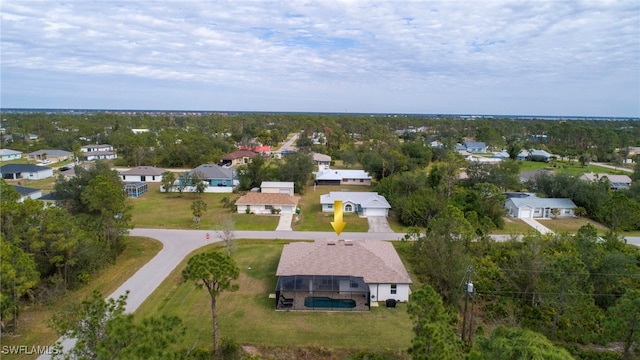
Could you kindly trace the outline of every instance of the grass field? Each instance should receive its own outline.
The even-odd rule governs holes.
[[[337,349],[357,349],[373,351],[390,350],[402,351],[409,347],[412,336],[411,323],[404,303],[393,309],[383,307],[373,308],[370,313],[310,312],[275,312],[275,299],[269,299],[269,294],[275,291],[276,280],[275,273],[284,242],[251,240],[253,241],[240,241],[233,256],[241,271],[238,292],[221,294],[218,303],[220,336],[230,338],[241,344],[298,347],[316,346]],[[209,348],[212,342],[211,337],[212,330],[209,296],[205,290],[196,288],[194,282],[182,283],[181,272],[186,264],[186,258],[136,312],[136,316],[175,315],[183,319],[188,329],[182,345]],[[196,252],[209,250],[218,245],[211,245]]]
[[[128,237],[126,241],[126,249],[119,257],[115,265],[106,268],[96,274],[90,282],[79,290],[71,292],[54,304],[50,305],[42,305],[28,308],[23,311],[19,319],[18,334],[2,334],[2,346],[14,346],[25,345],[29,347],[34,346],[48,346],[53,344],[58,338],[55,332],[48,327],[49,320],[52,315],[60,310],[67,304],[81,301],[89,297],[95,289],[106,296],[112,293],[161,250],[162,244],[154,239],[137,237]],[[9,355],[3,354],[1,359],[36,359],[36,355],[26,356]]]

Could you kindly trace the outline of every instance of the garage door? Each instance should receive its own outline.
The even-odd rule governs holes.
[[[531,218],[531,209],[521,209],[520,212],[520,218]]]
[[[368,208],[367,210],[366,208],[366,213],[363,215],[368,216],[386,216],[386,209],[376,209]]]

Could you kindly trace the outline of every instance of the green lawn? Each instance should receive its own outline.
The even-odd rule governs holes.
[[[332,192],[342,191],[363,192],[369,192],[373,191],[372,187],[355,185],[341,186],[320,185],[315,187],[311,186],[306,187],[304,195],[302,195],[298,205],[301,210],[300,216],[295,216],[292,225],[293,230],[300,231],[334,231],[330,223],[334,220],[334,213],[323,213],[320,202],[320,196]],[[366,218],[361,218],[354,214],[344,214],[344,220],[347,224],[344,229],[344,232],[364,232],[368,231],[368,222]]]
[[[369,313],[311,312],[275,312],[275,299],[269,299],[269,294],[274,292],[276,281],[275,273],[284,241],[240,241],[233,256],[241,271],[238,292],[221,294],[218,303],[219,327],[221,336],[230,338],[239,343],[268,346],[305,347],[313,346],[337,349],[359,349],[373,351],[392,350],[401,351],[408,348],[412,337],[411,322],[404,303],[392,310],[383,306],[374,309]],[[187,327],[187,335],[181,346],[210,347],[212,330],[209,296],[205,290],[196,288],[194,282],[182,283],[181,272],[186,264],[186,258],[136,312],[136,316],[163,315],[175,315],[182,318]],[[210,250],[220,245],[214,244],[195,252]]]
[[[207,210],[202,217],[199,225],[201,229],[221,230],[227,218],[233,220],[234,230],[275,230],[280,218],[276,216],[263,216],[247,214],[239,214],[228,208],[223,207],[220,200],[225,197],[232,199],[238,198],[239,194],[231,194],[205,193],[201,195],[193,193],[183,193],[181,197],[178,193],[167,194],[159,191],[160,183],[149,183],[149,191],[141,197],[127,199],[132,206],[132,221],[135,227],[148,228],[196,229],[196,225],[193,220],[191,205],[195,200],[203,200],[207,205]]]
[[[30,348],[32,346],[48,346],[54,343],[58,338],[57,334],[48,327],[49,320],[53,314],[59,311],[67,304],[79,302],[89,297],[94,290],[101,292],[105,297],[113,292],[161,250],[162,244],[154,239],[138,237],[128,237],[126,241],[126,249],[118,258],[115,264],[106,268],[94,275],[92,280],[85,286],[76,291],[70,292],[63,298],[51,305],[42,305],[29,307],[22,312],[20,316],[17,334],[2,334],[2,346],[15,346],[26,345]],[[38,356],[19,356],[2,354],[1,359],[34,359]]]
[[[559,233],[569,233],[573,234],[577,232],[580,227],[590,224],[596,228],[599,234],[604,234],[610,230],[606,227],[590,219],[583,217],[578,217],[574,218],[572,217],[570,218],[559,218],[544,220],[539,220],[539,223],[553,231]]]

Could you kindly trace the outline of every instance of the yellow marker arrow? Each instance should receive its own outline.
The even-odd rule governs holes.
[[[340,200],[335,200],[334,203],[334,220],[331,224],[338,237],[346,225],[346,222],[343,221],[343,208],[342,201]]]

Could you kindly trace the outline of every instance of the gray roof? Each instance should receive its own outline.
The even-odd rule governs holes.
[[[511,198],[507,200],[512,202],[516,207],[521,208],[519,207],[529,206],[533,208],[559,208],[557,209],[575,208],[577,207],[571,199],[565,198],[545,198],[533,197],[529,197],[521,198]]]
[[[51,170],[51,168],[44,166],[39,166],[32,164],[8,164],[0,167],[0,173],[11,173],[34,172],[38,172],[42,171]]]
[[[22,195],[27,195],[43,191],[41,189],[31,188],[21,186],[17,186],[15,185],[13,186],[18,193]]]
[[[312,153],[312,157],[314,161],[330,162],[331,160],[331,156],[319,153],[314,153],[316,152]]]
[[[22,154],[22,152],[9,149],[0,149],[0,155],[13,155]]]
[[[371,179],[371,177],[368,173],[363,170],[326,169],[327,170],[320,171],[316,173],[316,180],[331,180],[354,179]]]
[[[386,241],[370,240],[353,240],[351,241],[336,241],[294,242],[284,246],[276,273],[277,276],[314,275],[354,276],[363,278],[366,283],[389,283],[408,284],[412,283],[411,278],[392,244]]]
[[[46,154],[49,156],[55,157],[60,156],[68,156],[73,155],[73,153],[68,151],[56,149],[42,149],[44,150],[40,150],[29,153],[28,155],[41,155]]]
[[[385,197],[375,192],[331,192],[320,196],[320,200],[321,204],[333,204],[335,200],[340,200],[344,202],[350,202],[355,204],[359,204],[364,208],[392,208]]]
[[[202,174],[205,179],[233,179],[234,175],[234,170],[227,168],[221,167],[215,164],[203,164],[188,172],[191,174],[198,172]]]
[[[161,176],[165,171],[164,169],[153,167],[155,166],[138,166],[138,167],[125,171],[121,172],[121,175],[132,176]]]
[[[483,142],[465,142],[465,144],[464,144],[467,149],[470,148],[485,148],[487,147],[485,143]]]

